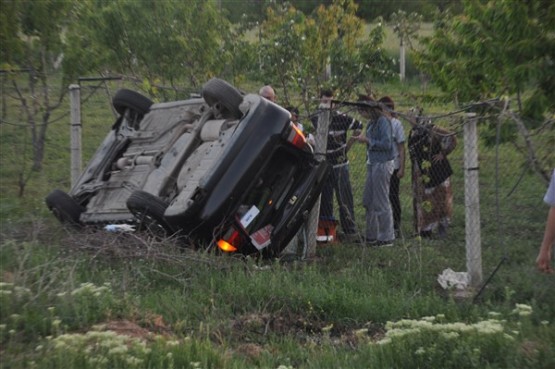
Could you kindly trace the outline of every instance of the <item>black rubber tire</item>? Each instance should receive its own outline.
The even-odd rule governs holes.
[[[213,78],[205,83],[202,89],[202,96],[208,105],[212,107],[217,104],[219,104],[222,111],[222,115],[226,117],[238,119],[242,117],[242,113],[238,106],[243,102],[243,97],[240,91],[226,81],[217,78]]]
[[[139,224],[138,229],[141,230],[146,230],[158,237],[163,239],[169,237],[174,233],[171,228],[165,220],[164,215],[165,211],[168,206],[164,201],[156,196],[144,191],[138,190],[133,192],[126,202],[127,207],[134,216]]]
[[[45,199],[46,205],[58,220],[63,224],[68,224],[73,226],[77,226],[81,225],[80,220],[80,216],[86,209],[78,203],[70,195],[63,191],[55,188]]]
[[[126,89],[121,89],[117,91],[112,100],[112,103],[117,112],[122,116],[127,108],[128,108],[139,113],[139,114],[144,115],[149,111],[151,106],[153,103],[150,99],[134,91]]]

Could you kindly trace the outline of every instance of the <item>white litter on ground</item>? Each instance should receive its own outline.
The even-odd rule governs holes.
[[[134,232],[135,230],[135,226],[127,224],[109,224],[104,227],[105,231],[117,233],[118,232]]]
[[[454,288],[458,290],[463,290],[467,288],[470,284],[470,280],[469,276],[467,272],[456,272],[449,268],[443,270],[442,274],[439,274],[437,280],[443,289],[452,289]]]

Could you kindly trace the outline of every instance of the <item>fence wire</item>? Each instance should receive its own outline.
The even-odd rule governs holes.
[[[390,190],[398,190],[398,199],[390,192],[390,200],[395,226],[395,245],[413,244],[417,240],[430,240],[430,244],[439,247],[452,247],[456,254],[460,254],[460,263],[445,266],[465,271],[474,279],[477,299],[502,265],[511,255],[507,243],[517,240],[530,241],[530,235],[540,243],[542,224],[534,223],[532,219],[542,219],[543,213],[538,214],[545,185],[529,163],[531,159],[517,152],[520,146],[501,142],[501,131],[504,127],[507,104],[503,105],[497,100],[489,100],[453,112],[434,116],[421,116],[416,119],[413,113],[397,115],[401,118],[405,136],[405,169],[402,178],[396,178],[396,172],[392,175]],[[363,202],[367,172],[366,145],[353,145],[344,157],[347,165],[333,170],[348,173],[342,177],[338,174],[330,179],[334,184],[333,201],[322,201],[321,205],[333,204],[327,208],[320,208],[320,234],[329,234],[328,228],[333,227],[338,242],[355,242],[368,244],[366,219],[366,208]],[[464,133],[470,117],[468,110],[478,111],[485,106],[494,109],[484,110],[475,117],[479,124],[476,132],[477,142],[469,143]],[[486,120],[496,122],[496,140],[490,147],[484,143],[480,126]],[[476,146],[476,164],[469,166],[465,153],[469,144]],[[349,236],[351,225],[345,219],[345,213],[350,216],[349,220],[355,224],[356,237]],[[352,109],[343,109],[344,113],[356,119],[363,119]],[[488,255],[482,266],[482,248],[486,248]],[[342,200],[349,199],[352,192],[353,210],[349,213],[350,203]],[[368,121],[363,121],[362,133],[368,128]],[[353,130],[347,133],[347,138],[359,133]],[[540,130],[546,133],[549,120]],[[538,134],[534,130],[529,137]]]
[[[496,141],[492,147],[486,147],[480,136],[478,145],[479,165],[475,168],[465,168],[465,146],[464,127],[466,120],[464,114],[470,106],[456,111],[434,116],[421,115],[414,125],[408,122],[415,118],[413,113],[396,112],[402,124],[405,137],[405,171],[398,184],[399,194],[397,206],[398,226],[395,235],[395,245],[404,245],[419,240],[429,240],[432,247],[451,247],[460,260],[454,265],[441,265],[467,271],[466,261],[480,255],[464,255],[466,238],[481,235],[480,243],[493,255],[484,260],[482,287],[493,278],[496,271],[514,255],[509,248],[511,243],[536,239],[538,247],[544,226],[533,220],[544,220],[542,199],[546,184],[530,169],[534,166],[515,153],[521,149],[511,144],[501,144],[499,137],[504,126],[500,123],[496,127]],[[328,236],[333,227],[334,242],[349,243],[366,243],[366,210],[363,204],[364,191],[367,174],[367,161],[366,144],[354,143],[343,158],[334,177],[338,180],[331,186],[332,200],[321,204],[331,204],[330,208],[321,208],[318,235]],[[84,134],[90,134],[93,128],[94,139],[84,138],[84,163],[88,161],[109,129],[113,118],[112,112],[106,109],[107,92],[99,86],[88,86],[82,104]],[[480,218],[478,231],[467,233],[465,215],[469,209],[465,203],[465,171],[471,169],[477,172]],[[355,106],[341,106],[340,111],[361,123],[362,127],[355,125],[347,128],[346,139],[366,130],[368,121],[358,114]],[[472,107],[497,106],[497,110],[480,113],[479,119],[500,117],[503,112],[495,99]],[[547,120],[544,125],[530,132],[529,139],[545,139],[545,134],[552,131],[553,120]],[[3,134],[9,134],[10,125],[17,133],[26,127],[25,123],[2,118]],[[70,151],[69,139],[48,141],[50,151]],[[15,147],[29,147],[29,135],[13,134]],[[98,111],[100,104],[105,111],[104,121],[92,128],[90,123],[93,118],[98,121]],[[301,114],[306,131],[311,131],[311,115]],[[437,166],[436,155],[443,156],[443,165]],[[68,113],[60,113],[55,119],[68,118]]]

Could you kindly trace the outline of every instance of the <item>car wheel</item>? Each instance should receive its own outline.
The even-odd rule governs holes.
[[[239,90],[225,81],[217,78],[213,78],[203,85],[202,96],[210,107],[219,104],[224,116],[227,117],[238,119],[243,115],[239,107],[243,100],[243,98]]]
[[[121,115],[123,115],[126,109],[130,109],[144,116],[148,112],[150,108],[153,103],[150,99],[134,91],[126,89],[119,89],[116,93],[112,100],[113,105],[117,112]]]
[[[46,204],[49,209],[61,223],[76,226],[80,225],[80,214],[85,211],[85,208],[76,202],[70,195],[63,191],[55,188],[45,199]]]
[[[164,215],[166,209],[168,205],[161,199],[147,192],[138,190],[133,192],[126,202],[127,207],[139,223],[138,230],[146,230],[158,237],[163,239],[173,234],[171,228],[165,220]]]

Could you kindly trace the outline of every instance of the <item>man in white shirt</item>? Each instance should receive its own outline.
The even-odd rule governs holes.
[[[397,117],[394,111],[394,103],[391,97],[385,96],[380,99],[379,102],[385,105],[392,117],[391,120],[394,143],[393,149],[395,157],[394,160],[394,171],[390,180],[390,188],[389,197],[393,214],[394,230],[396,238],[400,237],[401,210],[400,197],[399,198],[400,180],[404,176],[405,164],[405,136],[403,127],[401,122]]]

